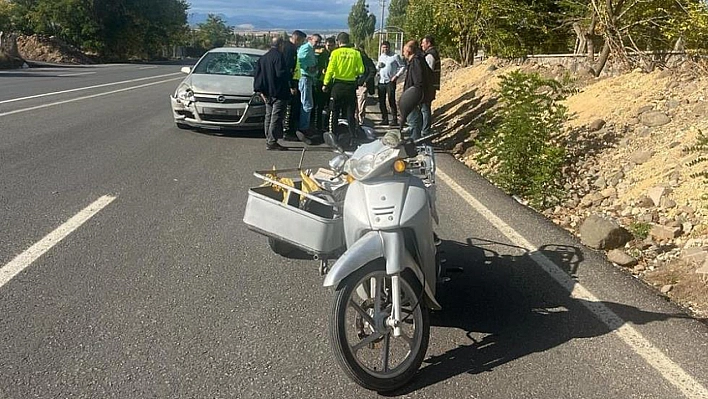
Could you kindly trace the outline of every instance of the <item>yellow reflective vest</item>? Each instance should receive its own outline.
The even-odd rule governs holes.
[[[299,80],[301,76],[300,64],[299,59],[297,59],[295,69],[293,75],[293,80]]]
[[[335,81],[356,82],[358,76],[363,74],[365,70],[361,54],[359,51],[351,47],[340,47],[332,51],[324,78],[324,84],[328,85]]]

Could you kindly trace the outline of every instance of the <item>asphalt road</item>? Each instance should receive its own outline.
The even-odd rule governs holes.
[[[329,398],[378,397],[349,381],[336,365],[328,341],[327,325],[332,291],[323,287],[315,261],[283,259],[269,251],[265,238],[249,231],[242,221],[249,187],[260,184],[250,173],[256,169],[295,167],[300,152],[266,152],[261,133],[215,135],[177,129],[172,121],[168,97],[179,83],[178,65],[113,65],[79,68],[50,68],[0,72],[0,183],[0,398],[56,398]],[[441,236],[449,267],[460,268],[438,292],[443,311],[433,314],[430,345],[425,362],[412,384],[391,396],[422,398],[708,398],[708,329],[605,261],[601,254],[583,247],[576,239],[499,191],[445,154],[439,154],[438,204]],[[3,284],[1,277],[27,250],[38,255],[25,259],[27,267]],[[327,151],[310,151],[307,163],[324,163],[330,155]],[[50,234],[67,223],[73,227],[58,236]],[[76,221],[88,208],[92,216]]]

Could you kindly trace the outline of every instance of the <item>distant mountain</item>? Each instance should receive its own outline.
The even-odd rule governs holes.
[[[295,29],[310,30],[332,30],[347,29],[346,24],[338,21],[318,20],[313,20],[301,21],[284,18],[274,17],[266,20],[259,16],[247,15],[228,16],[223,14],[216,14],[225,20],[227,25],[237,27],[237,29],[270,30],[283,30],[290,31]],[[194,26],[207,20],[208,14],[202,13],[190,13],[188,16],[188,22],[190,26]]]

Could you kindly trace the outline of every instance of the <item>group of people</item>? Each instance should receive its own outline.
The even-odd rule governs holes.
[[[270,50],[259,59],[254,78],[254,91],[262,97],[266,107],[265,121],[266,149],[271,150],[288,150],[277,142],[281,137],[285,140],[298,140],[308,144],[320,139],[323,131],[335,132],[340,119],[344,119],[350,140],[354,141],[359,138],[365,115],[366,99],[378,89],[379,104],[382,116],[381,125],[398,126],[406,121],[410,137],[415,138],[428,134],[431,121],[431,104],[440,81],[440,60],[431,37],[423,38],[420,49],[415,41],[407,42],[403,50],[404,60],[392,50],[389,42],[383,42],[377,64],[370,59],[362,46],[354,48],[350,42],[349,34],[342,32],[325,40],[318,34],[308,35],[296,29],[287,41],[280,37],[273,38]],[[414,100],[415,104],[406,103],[406,115],[399,116],[396,98],[396,82],[407,71],[403,92],[410,88],[424,94]],[[392,119],[389,123],[389,108]],[[378,73],[378,82],[374,81]]]

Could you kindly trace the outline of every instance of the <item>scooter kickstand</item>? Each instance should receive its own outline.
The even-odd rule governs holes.
[[[319,273],[321,277],[322,276],[326,275],[328,271],[328,263],[327,259],[320,259]]]

